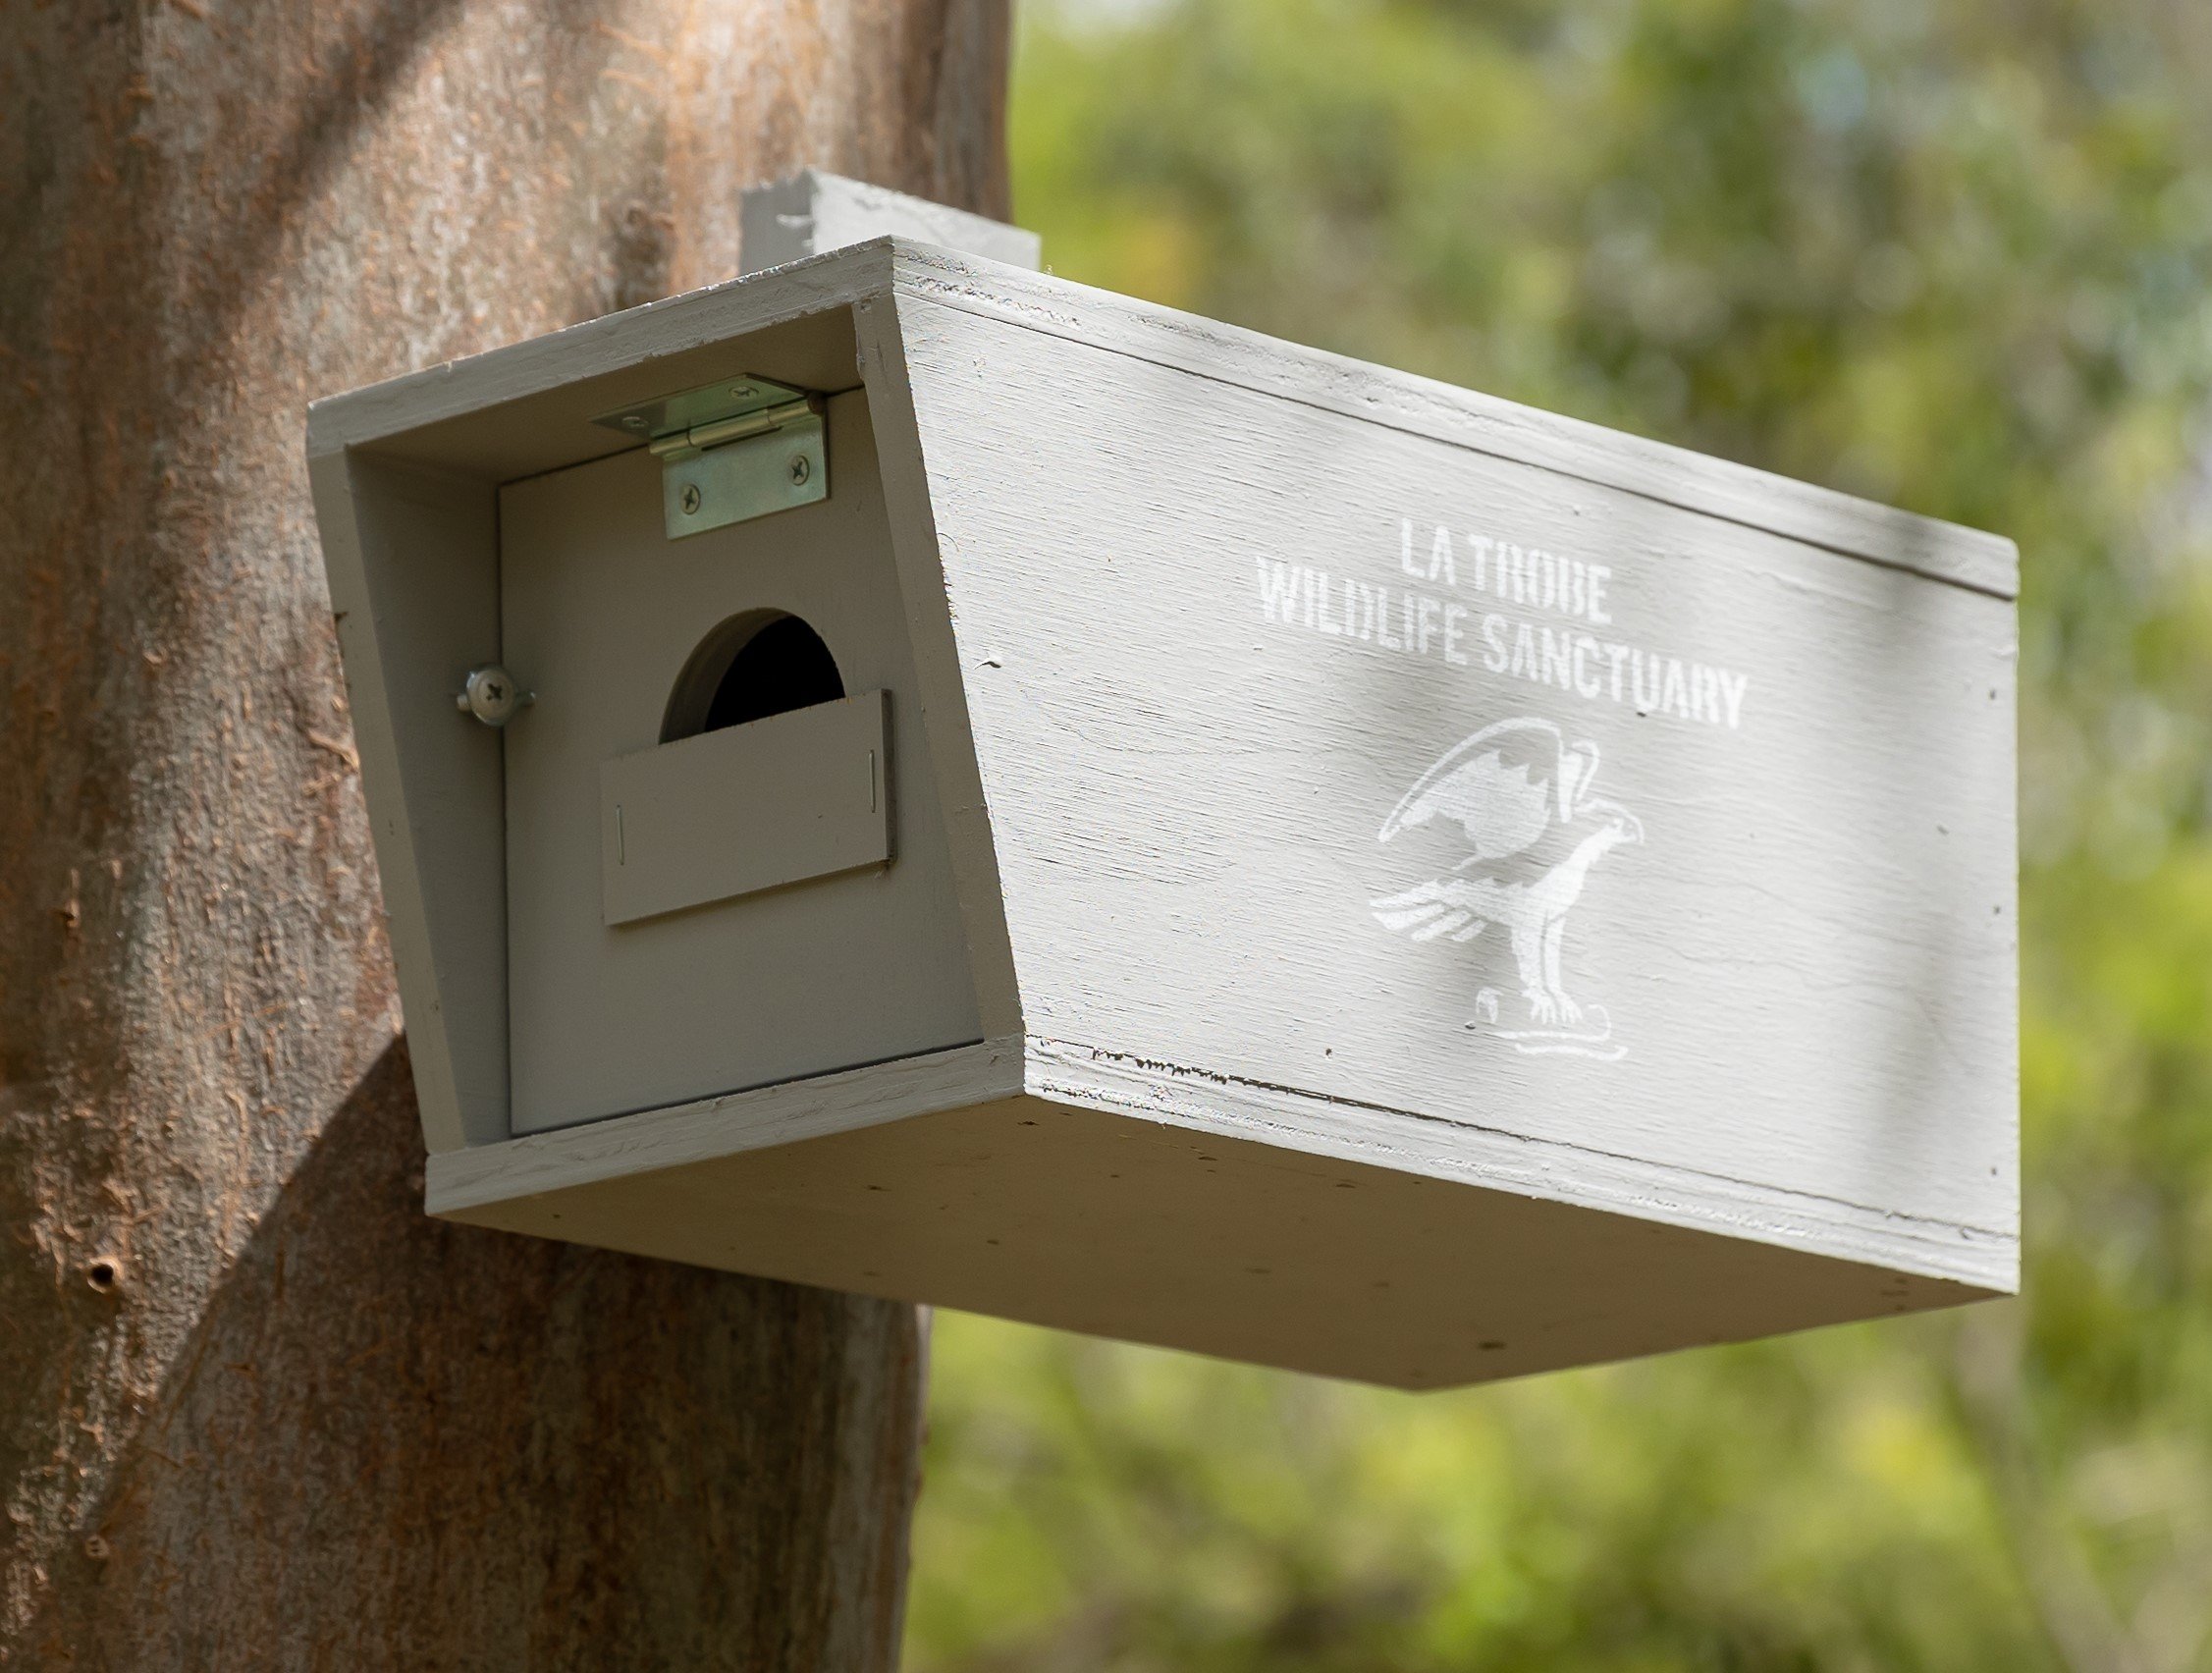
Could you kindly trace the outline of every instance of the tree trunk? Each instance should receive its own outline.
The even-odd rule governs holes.
[[[420,1143],[301,455],[307,400],[734,273],[739,189],[807,162],[1001,215],[1005,0],[0,0],[0,1663],[85,1668],[879,1668],[894,1661],[921,1400],[922,1340],[912,1309],[436,1224],[420,1213]]]

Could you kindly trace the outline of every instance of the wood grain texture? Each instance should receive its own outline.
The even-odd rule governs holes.
[[[946,606],[944,572],[894,301],[889,295],[860,298],[851,309],[877,444],[877,467],[889,507],[888,533],[913,663],[913,706],[924,716],[931,744],[929,761],[946,836],[964,944],[982,1030],[988,1039],[1017,1035],[1023,1028],[1020,995],[1008,934],[1002,884],[976,754],[958,645]]]
[[[1118,1115],[1331,1161],[1381,1168],[1724,1236],[1739,1237],[1986,1290],[2004,1290],[2017,1281],[2010,1239],[1956,1225],[1774,1190],[1716,1173],[1698,1173],[1462,1123],[1406,1120],[1404,1112],[1272,1087],[1234,1084],[1204,1070],[1176,1074],[1155,1061],[1117,1061],[1107,1053],[1036,1037],[1001,1039],[432,1156],[427,1169],[430,1211],[463,1217],[511,1199],[563,1193],[603,1181],[661,1174],[744,1154],[1027,1094],[1039,1103]],[[1093,1250],[1102,1276],[1116,1269],[1113,1250]],[[646,1218],[623,1246],[645,1246],[655,1233]],[[1213,1236],[1206,1227],[1185,1227],[1178,1236]]]
[[[1924,517],[1821,487],[1388,368],[1302,347],[1165,307],[919,246],[901,245],[895,253],[895,283],[906,295],[1420,435],[1429,436],[1835,551],[2010,598],[2018,594],[2018,550],[2004,537]]]
[[[1947,1228],[1980,1280],[2005,1288],[2018,1259],[2012,608],[1998,596],[1457,444],[1424,438],[978,311],[901,299],[902,340],[1028,1031],[1186,1090],[1229,1083],[1460,1124],[1835,1205],[1839,1224],[1898,1217]],[[1544,728],[1593,765],[1593,804],[1628,810],[1637,836],[1583,875],[1564,936],[1565,977],[1592,1017],[1579,1032],[1531,1013],[1503,921],[1482,942],[1409,939],[1384,907],[1474,858],[1450,818],[1391,837],[1393,806],[1458,741],[1497,725]],[[1604,608],[1582,616],[1502,597],[1474,568],[1480,540],[1566,557],[1604,576]],[[1639,702],[1636,680],[1667,664],[1701,695]],[[1520,646],[1588,644],[1580,661],[1519,663]]]
[[[749,6],[201,0],[168,7],[10,7],[0,25],[0,410],[10,442],[0,475],[0,1657],[13,1667],[878,1667],[894,1653],[918,1415],[920,1339],[912,1310],[439,1225],[419,1214],[420,1141],[348,712],[297,440],[306,400],[566,325],[735,272],[739,187],[809,161],[999,214],[1004,11],[988,0],[851,0]]]
[[[2018,1282],[2011,544],[1043,278],[895,242],[862,246],[317,409],[317,448],[543,471],[594,457],[588,414],[708,373],[850,346],[867,408],[888,545],[824,560],[896,595],[904,659],[887,679],[895,715],[919,715],[960,923],[938,950],[964,954],[986,1047],[908,1055],[436,1157],[438,1212],[488,1223],[1413,1386],[1463,1380],[2002,1293]],[[616,483],[649,514],[650,472],[637,455],[574,471]],[[735,936],[747,906],[700,914],[701,936]],[[1359,1288],[1406,1285],[1387,1307]]]
[[[870,241],[741,282],[735,281],[326,399],[312,408],[309,452],[320,455],[351,447],[389,447],[495,481],[580,461],[620,448],[620,440],[588,425],[595,413],[712,378],[730,340],[744,336],[763,375],[829,392],[851,387],[852,342],[845,307],[896,288],[914,297],[1438,439],[1791,536],[1797,540],[2011,598],[2018,593],[2018,552],[2009,540],[1717,459],[1061,280],[896,238]]]
[[[1326,1375],[1418,1389],[1450,1385],[1972,1300],[1983,1287],[1822,1255],[1722,1229],[1690,1226],[1420,1171],[1378,1152],[1366,1160],[1285,1148],[1278,1133],[1167,1111],[1076,1107],[1052,1098],[987,1092],[1013,1054],[994,1046],[998,1063],[944,1058],[836,1077],[836,1088],[765,1088],[707,1109],[632,1118],[438,1159],[440,1211],[459,1219],[814,1281]]]

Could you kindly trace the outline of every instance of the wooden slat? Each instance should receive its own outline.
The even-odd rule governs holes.
[[[1840,492],[1396,370],[1351,359],[1125,297],[922,247],[899,244],[893,265],[898,289],[917,297],[1414,434],[1431,437],[1882,564],[2011,599],[2018,593],[2018,548],[2001,536],[1912,513]]]
[[[602,920],[612,926],[885,863],[890,858],[887,735],[889,694],[880,690],[751,722],[613,758],[600,767]]]

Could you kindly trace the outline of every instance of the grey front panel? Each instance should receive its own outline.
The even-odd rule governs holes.
[[[643,449],[508,486],[502,493],[503,659],[537,698],[505,731],[513,1126],[520,1134],[966,1043],[981,1033],[922,723],[863,395],[830,403],[831,495],[825,502],[672,543],[663,532],[659,465]],[[601,767],[658,745],[672,691],[691,653],[718,623],[756,609],[786,612],[811,622],[832,650],[847,693],[889,691],[891,863],[618,925],[603,921]]]

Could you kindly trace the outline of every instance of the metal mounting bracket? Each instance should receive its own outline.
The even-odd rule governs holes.
[[[601,415],[593,422],[642,440],[663,462],[664,514],[667,536],[674,539],[824,500],[830,491],[822,397],[766,379],[748,376],[724,380]]]

